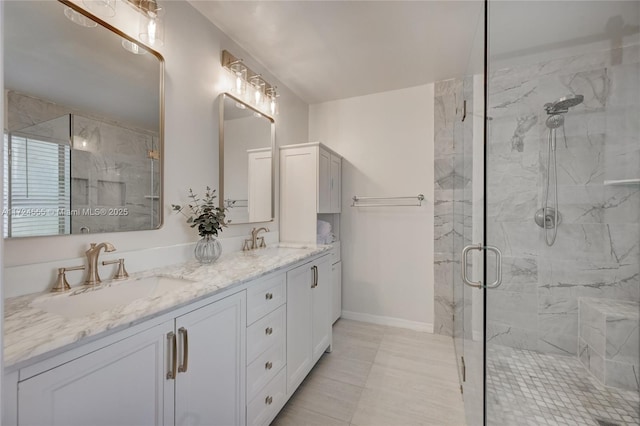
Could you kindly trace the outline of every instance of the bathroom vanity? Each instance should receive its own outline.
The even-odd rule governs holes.
[[[215,264],[202,266],[194,262],[152,270],[122,282],[112,282],[94,290],[74,289],[70,293],[30,295],[7,300],[5,311],[5,368],[3,424],[37,425],[184,425],[266,425],[270,423],[324,352],[331,347],[331,280],[332,258],[326,246],[309,248],[275,248],[226,254]],[[131,301],[116,304],[120,292],[131,296]],[[83,306],[74,309],[74,299]]]

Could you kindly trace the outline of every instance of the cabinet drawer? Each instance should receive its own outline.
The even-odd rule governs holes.
[[[274,277],[254,286],[250,286],[247,291],[247,324],[251,324],[277,308],[286,302],[286,275],[282,274]]]
[[[256,322],[247,329],[247,365],[252,362],[267,349],[274,345],[281,344],[285,341],[286,305],[284,305]]]
[[[285,369],[282,369],[271,382],[268,383],[247,406],[247,425],[251,426],[256,425],[268,425],[286,402],[285,399],[286,382]]]
[[[263,387],[285,366],[286,360],[286,350],[285,339],[281,339],[281,343],[272,347],[263,353],[247,367],[247,399],[250,400],[256,396],[259,390]]]

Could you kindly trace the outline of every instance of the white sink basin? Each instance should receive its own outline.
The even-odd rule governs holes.
[[[138,299],[154,297],[165,293],[175,288],[193,282],[188,280],[164,276],[153,276],[145,278],[131,279],[123,281],[114,281],[111,285],[75,290],[69,294],[40,299],[33,302],[32,307],[69,318],[83,317],[91,314],[108,310],[128,304]]]

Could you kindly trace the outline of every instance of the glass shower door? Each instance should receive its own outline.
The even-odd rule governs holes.
[[[487,114],[492,117],[486,143],[486,244],[498,246],[503,252],[503,285],[486,291],[486,418],[489,425],[579,424],[584,425],[640,425],[640,333],[640,126],[640,2],[513,2],[489,1]],[[586,25],[582,32],[569,23],[577,19]],[[489,256],[487,277],[495,276],[493,262]]]
[[[482,254],[477,251],[465,251],[465,247],[482,245],[484,238],[483,207],[484,195],[483,183],[484,133],[484,19],[484,5],[480,4],[473,47],[470,53],[465,76],[459,80],[456,103],[457,111],[454,127],[454,147],[453,168],[455,177],[453,187],[453,245],[454,253],[453,270],[454,340],[467,421],[468,426],[482,424],[484,416],[483,314],[484,308]],[[469,285],[463,281],[463,276],[467,277],[468,281],[478,283]],[[468,253],[467,262],[463,253]]]

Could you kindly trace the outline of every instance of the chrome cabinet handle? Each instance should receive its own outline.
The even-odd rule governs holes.
[[[493,246],[486,246],[485,249],[489,251],[494,252],[496,256],[496,280],[492,283],[485,286],[489,289],[495,288],[500,286],[502,281],[502,253],[497,247]]]
[[[271,293],[266,293],[265,295],[265,299],[268,300],[272,300],[273,298],[273,294]]]
[[[267,396],[265,399],[265,404],[267,405],[271,405],[273,401],[273,397],[271,396]]]
[[[186,328],[182,327],[177,331],[183,336],[183,357],[182,362],[178,368],[178,372],[187,372],[188,368],[189,351],[188,338],[188,332]]]
[[[271,327],[267,327],[265,330],[265,334],[267,335],[271,335],[273,332],[273,328]]]
[[[266,370],[268,370],[272,369],[273,365],[272,362],[268,361],[270,362],[266,362],[265,367]]]
[[[461,276],[463,283],[471,287],[478,288],[482,288],[482,283],[478,282],[470,281],[467,274],[467,263],[468,253],[472,250],[483,250],[483,246],[480,244],[475,245],[469,245],[463,248],[462,253],[462,257],[461,262],[462,260],[461,271]]]
[[[175,333],[169,332],[167,335],[167,340],[169,348],[170,356],[168,357],[169,363],[169,371],[167,372],[166,379],[169,380],[175,379],[176,370],[177,364],[177,341]]]

